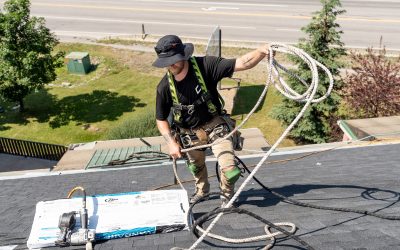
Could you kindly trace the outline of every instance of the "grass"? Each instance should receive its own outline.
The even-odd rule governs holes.
[[[66,67],[58,70],[58,79],[44,89],[31,94],[25,98],[26,112],[21,114],[17,111],[11,110],[12,104],[4,102],[0,105],[5,106],[7,111],[0,116],[0,136],[67,145],[66,144],[106,139],[107,131],[133,116],[148,112],[148,107],[154,106],[156,84],[160,81],[157,76],[141,73],[131,67],[127,61],[123,61],[121,54],[135,58],[137,53],[130,51],[116,50],[105,47],[79,44],[63,44],[57,48],[67,52],[74,51],[88,51],[97,69],[84,76],[67,74]]]
[[[270,145],[274,144],[284,131],[284,129],[278,121],[269,117],[269,113],[273,106],[281,102],[281,95],[272,87],[270,87],[266,96],[259,107],[244,126],[244,128],[259,128]],[[258,100],[264,88],[264,85],[256,85],[244,83],[238,91],[237,96],[236,103],[232,112],[232,117],[237,120],[237,125],[244,119],[254,106]],[[295,144],[291,139],[285,139],[281,142],[280,147],[294,146]]]
[[[154,112],[155,100],[155,90],[160,78],[164,74],[164,70],[150,67],[156,56],[152,53],[112,48],[108,46],[77,44],[61,44],[56,48],[67,53],[74,51],[82,51],[89,52],[93,69],[88,75],[72,75],[67,72],[66,66],[57,70],[57,79],[42,90],[33,93],[25,98],[26,112],[22,113],[12,109],[13,104],[0,100],[0,106],[6,107],[6,112],[0,114],[0,136],[66,145],[74,143],[108,139],[121,128],[125,134],[127,129],[139,117],[145,117],[150,112]],[[262,89],[261,85],[266,79],[266,63],[261,63],[252,70],[237,73],[233,77],[240,77],[242,81],[236,105],[234,109],[234,118],[239,120],[251,110]],[[273,143],[279,136],[283,130],[279,123],[267,115],[273,104],[280,102],[280,96],[271,88],[263,104],[246,125],[247,128],[256,127],[262,131],[268,142]],[[238,48],[223,49],[225,57],[236,57],[245,53],[250,49]],[[290,146],[295,145],[291,140],[285,140],[281,146]],[[228,80],[223,83],[229,85],[236,83]],[[139,45],[154,46],[154,44],[143,43]],[[196,46],[197,51],[205,48]]]
[[[119,126],[115,126],[108,131],[107,135],[107,139],[113,140],[120,139],[133,138],[146,137],[159,136],[160,134],[157,128],[155,121],[155,107],[150,108],[152,109],[148,109],[147,108],[148,112],[137,115],[126,120],[121,124]]]

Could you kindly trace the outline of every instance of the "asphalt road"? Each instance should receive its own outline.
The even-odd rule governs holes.
[[[98,38],[112,36],[118,36],[141,35],[143,23],[146,33],[152,35],[176,34],[187,37],[207,39],[216,25],[222,26],[223,40],[262,42],[271,41],[290,43],[295,43],[305,34],[299,29],[309,23],[313,12],[321,8],[319,0],[274,0],[270,1],[252,0],[194,1],[172,0],[40,0],[32,0],[32,15],[46,17],[48,27],[63,39],[74,37],[83,37]],[[382,36],[384,45],[391,49],[400,49],[400,1],[390,0],[342,0],[342,6],[348,12],[340,16],[338,21],[345,33],[341,36],[347,47],[378,47]],[[5,0],[0,0],[1,6]]]

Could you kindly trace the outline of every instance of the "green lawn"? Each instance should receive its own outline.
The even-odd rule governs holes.
[[[60,46],[59,49],[67,51],[88,51],[96,68],[86,76],[72,75],[67,73],[66,67],[58,70],[58,79],[44,89],[29,95],[25,100],[26,111],[21,114],[17,111],[11,110],[11,103],[1,103],[8,110],[0,115],[0,136],[61,144],[66,145],[72,143],[82,142],[105,139],[107,132],[111,127],[116,126],[130,117],[147,112],[153,112],[155,100],[155,88],[159,80],[156,76],[140,73],[119,61],[118,54],[114,53],[112,49],[103,47],[77,44]],[[130,53],[134,56],[134,52],[124,51],[123,54]]]
[[[267,95],[262,102],[259,107],[244,126],[243,128],[259,128],[270,145],[274,144],[281,135],[285,128],[282,127],[278,121],[269,117],[269,113],[273,105],[280,103],[282,98],[280,93],[270,86],[268,90]],[[266,85],[256,85],[244,83],[238,91],[237,96],[236,103],[232,112],[233,118],[237,120],[238,125],[252,109],[258,100],[265,86]],[[290,146],[294,146],[295,144],[291,139],[284,139],[280,145],[280,147]]]
[[[60,44],[57,49],[67,52],[78,51],[89,52],[93,69],[87,76],[72,75],[67,72],[66,66],[57,71],[58,78],[44,89],[31,94],[25,98],[26,111],[22,114],[10,108],[14,105],[0,100],[0,105],[6,108],[6,112],[0,114],[0,137],[7,137],[67,145],[71,143],[76,143],[107,139],[107,134],[109,130],[137,117],[154,111],[155,101],[155,90],[163,71],[150,67],[155,56],[151,53],[138,52],[111,48],[111,47],[80,44]],[[270,144],[274,143],[284,129],[278,123],[267,115],[273,104],[280,103],[280,97],[271,86],[267,97],[260,108],[244,127],[257,127],[262,131]],[[256,71],[251,71],[251,79],[243,75],[239,75],[243,80],[233,112],[235,118],[239,120],[250,111],[262,90],[263,86],[246,83],[246,81],[253,81]],[[281,146],[289,146],[294,145],[293,141],[285,140]],[[261,73],[261,78],[265,77]]]

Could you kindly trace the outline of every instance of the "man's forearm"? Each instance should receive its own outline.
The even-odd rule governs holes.
[[[235,71],[240,71],[250,69],[257,65],[260,61],[268,55],[268,48],[267,46],[263,46],[246,54],[242,56],[237,59],[235,67]]]
[[[171,132],[166,133],[162,134],[162,135],[167,143],[168,144],[172,143],[174,140],[174,139]]]
[[[171,130],[167,121],[165,121],[157,120],[157,126],[159,130],[159,131],[166,141],[168,145],[169,144],[175,141],[172,135]]]
[[[166,121],[164,121],[156,120],[157,124],[157,126],[160,132],[165,139],[167,143],[169,149],[169,153],[171,157],[175,159],[183,157],[182,156],[180,149],[181,151],[179,144],[176,142],[171,133],[171,130],[168,122]]]

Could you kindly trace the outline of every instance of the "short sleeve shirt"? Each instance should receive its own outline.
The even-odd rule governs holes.
[[[218,57],[208,56],[203,57],[195,57],[204,80],[208,91],[211,96],[211,100],[220,113],[222,108],[217,90],[217,83],[225,77],[231,77],[234,71],[236,59],[226,59]],[[201,87],[195,74],[193,67],[189,60],[189,69],[185,78],[181,81],[175,81],[178,99],[181,105],[191,105],[201,96],[201,92],[198,91]],[[165,75],[157,86],[156,103],[156,120],[167,120],[173,103],[167,75]],[[208,111],[207,103],[204,103],[198,107],[198,110],[202,124],[212,119],[212,115]]]

